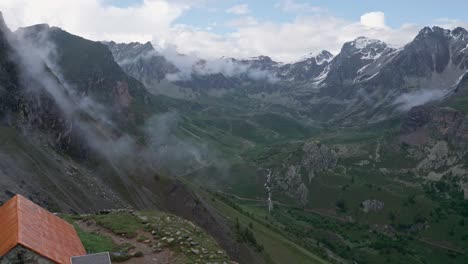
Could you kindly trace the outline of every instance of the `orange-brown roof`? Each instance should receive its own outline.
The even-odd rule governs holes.
[[[21,245],[54,262],[62,264],[71,264],[70,257],[75,256],[85,255],[86,252],[73,226],[20,195],[17,195],[0,207],[0,256],[4,255],[16,246]]]

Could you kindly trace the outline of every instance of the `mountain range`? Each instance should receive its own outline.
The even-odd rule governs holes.
[[[306,57],[298,62],[286,63],[275,62],[266,56],[244,59],[224,58],[210,62],[199,60],[188,69],[177,69],[177,58],[165,58],[163,53],[156,51],[149,42],[145,44],[134,43],[126,44],[106,43],[125,72],[145,83],[150,91],[184,99],[195,99],[206,95],[214,97],[239,94],[240,90],[243,97],[253,98],[265,103],[278,104],[306,114],[310,119],[347,124],[358,122],[378,122],[406,111],[414,106],[432,101],[439,101],[457,92],[467,78],[468,32],[462,28],[448,30],[437,27],[426,27],[421,30],[414,40],[403,47],[396,49],[381,41],[361,37],[344,44],[340,52],[334,56],[328,50]],[[181,72],[189,78],[165,82]]]
[[[234,260],[244,263],[382,263],[462,263],[466,260],[468,231],[464,227],[468,211],[468,33],[464,28],[447,29],[424,27],[410,44],[396,48],[381,41],[362,37],[345,43],[336,56],[325,50],[288,63],[277,62],[268,57],[203,59],[155,47],[150,43],[124,43],[91,41],[57,27],[41,24],[10,31],[0,15],[0,196],[1,203],[18,192],[52,211],[75,213],[93,213],[109,209],[133,208],[137,210],[155,209],[167,211],[192,221],[206,230]]]

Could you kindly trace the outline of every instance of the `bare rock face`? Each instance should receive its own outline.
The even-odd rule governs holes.
[[[317,173],[335,168],[337,164],[337,155],[333,150],[318,142],[314,141],[309,141],[302,145],[300,151],[300,158],[296,162],[289,164],[283,164],[283,169],[276,171],[273,175],[273,184],[275,188],[289,196],[298,200],[301,205],[305,205],[308,201],[308,190],[307,186],[315,176]]]
[[[436,108],[437,107],[431,106],[421,105],[423,106],[417,106],[412,108],[404,118],[401,127],[401,132],[404,133],[410,133],[415,131],[423,127],[431,121],[433,113],[435,112]]]
[[[466,156],[468,152],[468,116],[461,112],[451,108],[446,107],[424,106],[420,106],[412,108],[404,119],[401,127],[399,141],[410,146],[408,149],[411,156],[419,161],[416,169],[420,175],[422,177],[429,181],[447,181],[456,182],[464,194],[465,199],[468,198],[466,184],[467,180],[466,165]]]
[[[318,142],[306,142],[302,148],[303,152],[303,157],[301,162],[301,166],[308,171],[309,181],[313,178],[316,173],[319,172],[335,168],[337,163],[337,156],[335,152],[331,149],[324,145]]]
[[[302,176],[300,172],[300,166],[291,165],[287,171],[284,175],[276,175],[275,180],[275,184],[281,191],[286,193],[289,196],[298,200],[301,205],[305,205],[308,200],[308,189],[305,185],[302,180]]]
[[[153,85],[157,85],[168,74],[173,74],[179,71],[173,64],[166,60],[164,56],[156,51],[150,42],[144,43],[133,42],[128,44],[122,43],[116,43],[112,41],[110,42],[103,42],[109,49],[117,62],[127,74],[139,80],[149,87]]]
[[[424,106],[418,106],[411,109],[403,120],[401,127],[401,141],[411,145],[419,145],[427,143],[427,140],[420,140],[424,137],[435,140],[445,140],[453,145],[462,146],[466,146],[468,143],[468,117],[461,112],[451,108],[446,107]]]
[[[378,212],[384,209],[384,203],[378,200],[366,200],[361,203],[362,209],[365,213],[374,212]]]
[[[114,95],[115,99],[119,106],[126,108],[130,107],[133,98],[132,97],[129,92],[128,86],[128,82],[122,81],[124,82],[118,81],[115,87]]]
[[[456,110],[449,108],[439,108],[432,117],[432,121],[429,125],[432,130],[433,134],[440,137],[446,137],[449,142],[456,143],[461,143],[465,146],[468,142],[468,117],[462,113]]]

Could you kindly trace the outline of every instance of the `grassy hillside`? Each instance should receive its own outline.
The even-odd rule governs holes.
[[[252,224],[255,236],[264,245],[266,254],[271,254],[273,259],[286,258],[285,261],[294,258],[299,263],[325,263],[309,254],[318,255],[332,262],[340,262],[344,259],[346,263],[354,260],[360,263],[442,263],[464,263],[466,242],[456,245],[447,241],[454,238],[440,237],[446,227],[455,224],[455,233],[460,232],[460,237],[466,236],[463,226],[459,220],[451,219],[446,223],[434,226],[422,232],[410,233],[404,231],[393,230],[389,225],[380,223],[378,215],[363,216],[364,219],[351,219],[347,213],[338,213],[323,209],[305,209],[282,205],[276,205],[272,214],[267,213],[265,203],[241,200],[227,196],[214,195],[214,203],[219,210],[224,210],[228,217],[235,222],[238,218],[241,226],[248,226]],[[397,212],[395,222],[405,221],[400,217],[409,216],[408,212]],[[413,210],[425,202],[417,198],[416,206],[412,206]],[[401,223],[401,230],[405,228]],[[268,231],[264,230],[265,226]]]
[[[397,142],[400,124],[398,119],[362,128],[323,128],[316,134],[311,133],[309,140],[320,142],[335,150],[339,158],[337,166],[334,170],[318,173],[310,181],[305,174],[301,177],[308,189],[308,203],[300,207],[297,201],[286,196],[277,190],[273,190],[273,199],[276,204],[272,215],[266,211],[265,177],[259,172],[260,168],[278,169],[292,160],[305,141],[298,139],[272,144],[255,144],[239,152],[238,159],[232,162],[227,175],[221,176],[212,168],[206,168],[188,175],[191,180],[215,191],[207,195],[214,207],[225,215],[232,225],[251,228],[256,240],[264,249],[264,254],[272,259],[295,258],[296,263],[317,263],[307,252],[332,262],[387,263],[463,263],[467,257],[468,235],[466,228],[468,202],[463,197],[463,193],[455,178],[446,177],[434,182],[427,179],[429,172],[423,169],[416,169],[426,156],[418,153],[430,150],[437,140],[424,148],[412,147]],[[364,213],[363,201],[374,200],[383,203],[383,208]],[[449,155],[458,155],[455,148],[449,148]],[[442,173],[451,168],[440,167],[436,172]],[[459,162],[466,165],[466,158],[462,158]]]
[[[265,212],[255,209],[255,214],[246,211],[241,207],[229,200],[225,199],[221,196],[207,192],[202,192],[204,197],[208,200],[213,207],[229,221],[239,241],[249,244],[261,252],[267,263],[286,263],[290,262],[295,263],[321,263],[319,264],[330,263],[321,257],[302,247],[285,237],[281,232],[278,232],[264,219],[266,216]],[[253,239],[246,239],[244,234],[247,230],[251,232]],[[262,215],[258,212],[262,212]]]

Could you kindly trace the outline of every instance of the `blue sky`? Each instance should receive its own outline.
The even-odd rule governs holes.
[[[253,1],[241,0],[75,0],[0,0],[0,9],[4,14],[7,23],[13,30],[18,27],[41,23],[47,23],[92,40],[113,40],[118,42],[149,41],[159,50],[195,55],[203,58],[267,56],[279,61],[293,61],[311,53],[316,53],[325,49],[335,54],[339,52],[344,43],[361,36],[378,39],[396,47],[405,45],[412,40],[422,27],[435,25],[451,29],[457,26],[468,28],[468,0],[384,0],[257,0]]]

